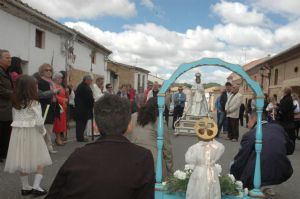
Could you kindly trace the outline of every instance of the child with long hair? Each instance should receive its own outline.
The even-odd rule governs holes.
[[[38,101],[38,95],[37,82],[33,77],[26,75],[21,75],[17,80],[12,99],[13,103],[13,110],[12,108],[13,115],[12,130],[6,162],[4,171],[12,173],[19,171],[22,184],[21,195],[27,195],[32,194],[36,196],[44,195],[48,192],[40,187],[40,183],[43,177],[43,167],[52,163],[47,147],[43,137],[45,135],[46,131],[44,127],[44,119],[43,121],[41,106]],[[29,184],[28,179],[29,174],[35,172],[33,187]]]

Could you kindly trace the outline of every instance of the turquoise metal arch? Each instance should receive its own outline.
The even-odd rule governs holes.
[[[227,69],[238,74],[243,78],[256,94],[257,123],[255,148],[256,152],[256,161],[254,179],[254,189],[250,191],[252,196],[259,196],[263,195],[260,190],[261,182],[261,165],[260,158],[262,147],[262,129],[261,124],[263,107],[264,103],[264,94],[260,86],[257,82],[252,80],[240,65],[228,63],[220,59],[216,58],[203,58],[199,60],[189,63],[181,64],[168,80],[165,80],[159,92],[158,97],[159,116],[158,121],[157,132],[157,144],[158,152],[157,156],[156,175],[156,189],[161,191],[162,187],[162,158],[163,136],[164,130],[163,119],[163,115],[165,100],[165,93],[172,83],[174,83],[179,76],[188,71],[196,67],[203,66],[219,66]]]

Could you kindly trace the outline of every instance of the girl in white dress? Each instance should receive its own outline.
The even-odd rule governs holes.
[[[217,127],[214,132],[204,129],[196,128],[196,133],[200,141],[196,144],[192,145],[188,150],[185,155],[185,159],[186,163],[194,166],[194,170],[190,177],[187,188],[186,195],[186,199],[221,199],[221,193],[219,179],[219,172],[215,164],[219,160],[221,156],[224,152],[224,146],[217,141],[213,139],[217,133]],[[214,126],[218,126],[215,123]]]
[[[41,107],[38,101],[37,84],[35,79],[27,75],[22,75],[17,79],[15,89],[13,95],[13,115],[12,130],[7,157],[5,165],[4,171],[12,173],[19,171],[22,184],[21,195],[27,195],[32,194],[36,196],[44,195],[48,192],[39,186],[43,176],[43,167],[52,163],[47,147],[43,137],[46,133],[44,126],[44,121],[42,117],[42,112]],[[35,172],[33,187],[29,184],[28,179],[29,173],[32,173]]]

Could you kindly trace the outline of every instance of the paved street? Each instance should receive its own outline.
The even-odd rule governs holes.
[[[55,147],[59,152],[56,154],[52,155],[53,165],[46,168],[45,171],[45,176],[43,180],[42,186],[48,189],[50,186],[58,170],[65,160],[74,149],[83,145],[74,141],[74,127],[69,134],[70,138],[68,144],[62,147]],[[298,142],[295,153],[294,155],[290,156],[294,169],[294,173],[291,179],[287,182],[283,184],[276,187],[278,194],[274,199],[295,199],[299,198],[300,190],[298,186],[300,181],[300,174],[299,170],[300,160],[299,156],[300,150],[300,142]],[[21,184],[19,178],[17,174],[12,174],[4,173],[3,170],[4,165],[0,162],[0,199],[17,199],[22,198],[20,194]],[[175,136],[171,135],[173,146],[174,159],[175,169],[182,169],[184,165],[184,155],[188,148],[188,147],[197,142],[197,138],[193,136]],[[239,148],[239,144],[228,141],[224,139],[225,135],[222,135],[218,140],[225,145],[225,152],[220,162],[222,166],[224,174],[228,173],[228,168],[231,160]],[[246,132],[247,129],[241,128],[242,133]],[[29,197],[22,197],[25,198],[31,198]]]

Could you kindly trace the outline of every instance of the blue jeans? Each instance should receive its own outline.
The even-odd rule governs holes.
[[[219,134],[223,127],[223,131],[227,131],[228,122],[227,120],[226,113],[224,112],[218,112],[217,116],[218,120],[218,134],[216,135],[220,135]]]

